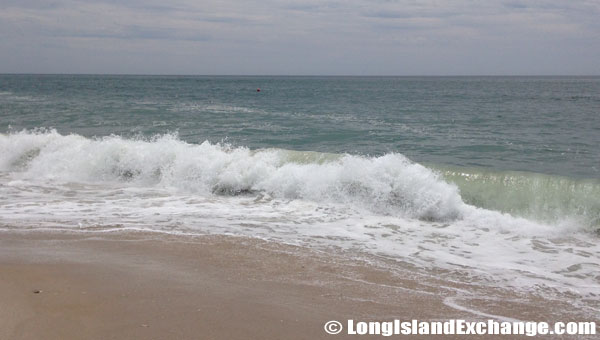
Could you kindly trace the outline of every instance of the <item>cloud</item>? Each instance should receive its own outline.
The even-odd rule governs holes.
[[[600,73],[600,66],[593,56],[600,53],[600,2],[589,0],[572,1],[552,0],[491,0],[487,1],[461,0],[386,0],[309,0],[303,1],[273,0],[175,0],[171,1],[143,0],[3,0],[0,4],[0,44],[11,47],[0,50],[0,72],[19,70],[42,72],[51,65],[49,72],[69,72],[70,65],[86,64],[77,58],[105,56],[107,61],[94,66],[97,72],[128,72],[123,63],[112,65],[107,60],[136,60],[136,68],[148,73],[173,72],[174,65],[161,65],[161,60],[175,60],[180,67],[177,73],[330,73],[337,74],[402,72],[427,73],[432,63],[447,64],[449,56],[456,56],[454,63],[446,72],[478,73],[480,69],[471,68],[461,57],[481,60],[480,64],[490,68],[484,73],[505,72],[521,73],[531,70],[540,73]],[[556,47],[579,50],[568,68],[562,55],[548,55]],[[496,57],[491,51],[503,51],[506,61],[485,62],[484,58]],[[544,57],[548,66],[542,70],[535,59]],[[188,62],[189,58],[203,63]],[[436,72],[445,72],[437,66]]]

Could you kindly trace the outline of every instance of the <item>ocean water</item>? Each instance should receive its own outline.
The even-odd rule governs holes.
[[[339,249],[361,257],[381,258],[443,273],[446,279],[525,291],[566,301],[579,309],[598,315],[600,298],[600,77],[259,77],[0,75],[0,227],[7,230],[75,230],[83,232],[113,232],[121,230],[149,230],[168,233],[241,235],[323,249]]]

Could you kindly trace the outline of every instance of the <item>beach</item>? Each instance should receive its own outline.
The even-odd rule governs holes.
[[[600,339],[600,1],[517,0],[477,1],[207,1],[9,0],[0,4],[0,340],[212,339],[222,340],[434,338],[455,339]]]
[[[324,333],[323,326],[328,320],[367,320],[417,319],[423,321],[444,321],[448,319],[485,320],[483,313],[540,321],[565,320],[574,316],[561,314],[557,308],[547,309],[552,302],[532,298],[520,305],[508,301],[467,301],[468,308],[481,308],[480,312],[454,309],[447,303],[466,287],[446,282],[435,285],[416,273],[399,277],[364,263],[349,260],[340,255],[253,239],[221,236],[186,237],[149,233],[104,234],[48,233],[25,233],[3,232],[0,241],[0,298],[3,302],[0,311],[0,338],[5,339],[247,339],[290,339],[345,338],[344,333],[335,336]],[[449,339],[461,337],[444,336]]]
[[[598,108],[600,77],[307,77],[30,75],[0,75],[0,339],[104,339],[108,338],[207,339],[303,339],[363,337],[354,326],[400,321],[449,322],[453,320],[509,322],[598,322],[600,311],[600,202]],[[331,320],[345,328],[335,336],[325,331]]]

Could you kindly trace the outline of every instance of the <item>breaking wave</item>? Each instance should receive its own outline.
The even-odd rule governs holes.
[[[596,180],[579,180],[531,173],[497,172],[475,169],[426,168],[397,153],[392,153],[377,157],[270,149],[253,150],[216,143],[188,144],[173,134],[162,135],[151,138],[128,139],[117,136],[90,139],[79,135],[62,135],[55,131],[39,129],[0,135],[0,171],[15,172],[24,177],[76,182],[123,182],[135,186],[159,186],[208,195],[240,195],[259,193],[282,199],[301,199],[318,202],[339,203],[368,209],[374,213],[443,222],[460,219],[475,206],[548,223],[557,223],[569,220],[593,229],[598,225],[600,208],[600,183]]]

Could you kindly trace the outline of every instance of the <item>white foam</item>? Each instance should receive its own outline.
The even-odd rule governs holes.
[[[560,291],[597,300],[600,295],[600,245],[597,238],[576,229],[541,223],[467,205],[462,200],[456,187],[443,181],[432,171],[397,154],[374,157],[322,154],[271,149],[255,151],[205,142],[199,145],[185,143],[172,135],[160,136],[150,140],[135,140],[112,137],[90,139],[75,135],[63,136],[53,131],[24,132],[0,136],[0,225],[13,228],[61,228],[96,231],[115,230],[157,230],[162,232],[243,235],[320,248],[342,248],[357,254],[374,254],[409,263],[421,268],[438,268],[447,280],[471,278],[478,283],[548,292]]]
[[[41,178],[65,181],[127,181],[136,185],[168,187],[175,187],[183,191],[207,194],[211,192],[233,194],[248,192],[264,192],[276,198],[303,199],[319,202],[344,203],[368,208],[379,213],[437,220],[450,220],[460,217],[463,203],[455,186],[442,182],[435,173],[418,164],[411,162],[400,154],[390,154],[375,158],[345,155],[320,163],[300,163],[287,161],[293,151],[281,150],[268,150],[252,151],[246,148],[237,148],[205,142],[199,145],[188,144],[171,135],[160,136],[150,141],[140,140],[128,140],[113,136],[94,140],[75,135],[62,136],[54,131],[33,133],[25,132],[0,137],[0,149],[4,155],[0,164],[3,171],[20,170],[22,178]]]

